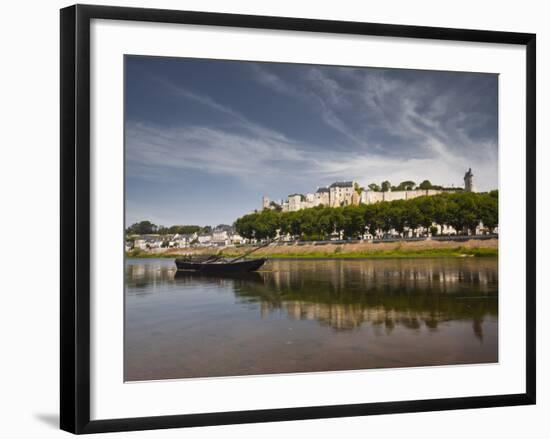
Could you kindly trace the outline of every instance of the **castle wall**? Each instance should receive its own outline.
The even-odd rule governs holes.
[[[315,204],[316,206],[320,205],[329,206],[330,202],[330,197],[329,192],[316,192],[315,195]]]
[[[430,189],[426,190],[417,189],[419,190],[399,191],[378,192],[372,191],[363,191],[361,194],[361,203],[366,204],[371,204],[383,201],[406,200],[416,198],[422,196],[431,196],[439,194],[445,192],[441,190]]]
[[[301,209],[302,208],[302,204],[301,197],[300,195],[289,196],[288,201],[289,211],[297,211]]]

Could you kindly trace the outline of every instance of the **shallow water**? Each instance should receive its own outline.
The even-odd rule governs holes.
[[[349,260],[270,260],[260,271],[241,278],[205,277],[176,271],[172,259],[130,259],[126,260],[125,335],[125,377],[126,381],[180,378],[322,371],[497,362],[498,358],[498,264],[496,258]]]

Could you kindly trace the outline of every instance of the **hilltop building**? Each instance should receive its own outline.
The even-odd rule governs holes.
[[[359,194],[355,189],[356,183],[352,181],[347,181],[343,182],[335,182],[329,186],[329,193],[330,197],[329,206],[332,207],[337,207],[355,204],[359,204]]]
[[[318,188],[314,195],[315,199],[315,204],[317,205],[321,205],[328,206],[330,203],[330,192],[329,188],[325,187],[322,187]]]
[[[405,200],[411,199],[423,196],[431,196],[443,193],[456,192],[464,190],[470,192],[474,192],[473,179],[473,174],[470,168],[464,176],[464,188],[437,188],[427,189],[391,190],[383,191],[367,190],[362,188],[354,181],[348,181],[336,182],[327,187],[319,187],[315,193],[309,193],[303,194],[297,193],[289,195],[287,200],[276,203],[272,201],[265,195],[262,199],[262,209],[279,209],[285,212],[291,212],[322,205],[332,207],[337,207],[362,204],[371,204],[384,201]]]
[[[305,199],[304,195],[300,194],[293,194],[288,196],[288,211],[292,212],[293,211],[297,211],[303,208]]]
[[[473,179],[473,174],[471,170],[471,168],[470,167],[466,173],[465,173],[464,177],[465,191],[470,192],[474,192]]]

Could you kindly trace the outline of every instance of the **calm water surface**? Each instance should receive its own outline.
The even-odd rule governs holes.
[[[242,278],[205,277],[176,271],[172,259],[126,259],[125,333],[125,377],[126,381],[241,375],[496,362],[498,358],[498,259],[489,258],[469,259],[356,260],[278,260],[268,262],[261,271]]]

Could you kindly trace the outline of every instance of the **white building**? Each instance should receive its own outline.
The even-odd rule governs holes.
[[[307,193],[306,195],[305,193],[305,200],[304,202],[307,207],[315,207],[315,194],[311,193]]]
[[[288,211],[292,212],[295,211],[301,210],[303,208],[302,203],[305,199],[304,195],[300,194],[293,194],[288,196]]]
[[[208,234],[201,234],[197,236],[197,240],[200,245],[207,245],[211,242],[212,238],[212,235]]]
[[[315,205],[317,206],[321,205],[325,206],[329,206],[330,204],[330,192],[329,188],[325,187],[319,187],[315,193]]]
[[[145,239],[138,239],[134,240],[134,248],[145,250],[147,248]]]
[[[238,245],[246,243],[246,240],[242,236],[235,232],[233,232],[229,237],[231,246],[232,245]]]
[[[181,248],[185,248],[189,247],[194,240],[198,237],[198,235],[195,231],[195,233],[189,234],[175,234],[170,241],[169,245],[170,247]]]
[[[345,182],[335,182],[329,186],[329,202],[330,207],[337,207],[350,205],[354,204],[358,204],[358,194],[355,188],[355,182],[351,181],[347,181]]]
[[[218,246],[225,246],[229,244],[230,242],[229,235],[228,231],[221,229],[215,229],[212,233],[211,241],[209,242],[213,245]]]

